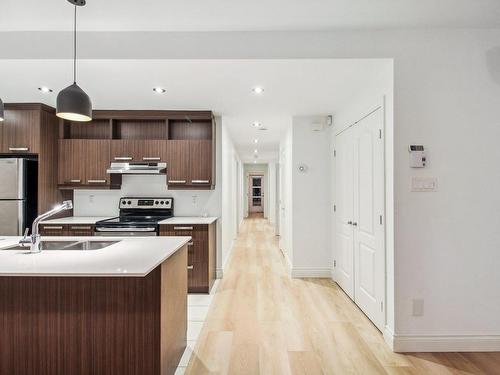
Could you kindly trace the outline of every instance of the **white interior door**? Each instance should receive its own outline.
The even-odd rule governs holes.
[[[354,187],[352,133],[349,130],[340,134],[336,138],[336,201],[337,205],[336,224],[335,239],[337,256],[336,257],[336,266],[335,270],[336,281],[341,288],[348,294],[351,299],[354,299],[354,256],[353,237],[354,233],[352,224],[354,208],[353,199]]]
[[[263,190],[264,188],[263,175],[249,175],[249,212],[258,213],[264,213],[264,194]]]
[[[353,218],[354,246],[355,302],[365,313],[379,329],[382,329],[385,321],[382,303],[384,299],[385,272],[384,219],[384,165],[383,142],[380,136],[381,128],[383,121],[382,115],[383,111],[379,110],[364,119],[353,129],[354,141],[354,214]]]
[[[336,240],[336,259],[335,278],[340,287],[347,293],[381,331],[385,322],[383,303],[385,299],[385,248],[384,187],[384,145],[381,137],[383,126],[383,110],[379,109],[336,136],[336,164],[335,178],[337,211],[335,232]]]

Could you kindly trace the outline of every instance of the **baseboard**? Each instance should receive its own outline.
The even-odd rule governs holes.
[[[291,277],[294,278],[330,278],[331,276],[331,269],[329,268],[309,268],[297,267],[293,267],[291,271]]]
[[[388,330],[384,334],[384,339],[394,352],[493,352],[500,351],[500,335],[401,335],[393,334]]]
[[[391,350],[394,351],[394,333],[390,328],[386,326],[383,332],[383,337],[385,341]]]

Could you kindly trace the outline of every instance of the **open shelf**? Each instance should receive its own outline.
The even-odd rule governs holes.
[[[199,121],[201,120],[190,121],[186,119],[180,120],[169,120],[169,140],[208,140],[212,139],[212,121]]]
[[[110,121],[106,119],[95,119],[89,122],[79,122],[63,121],[62,126],[62,139],[109,139],[111,136],[111,132]]]
[[[157,140],[168,140],[168,130],[167,121],[162,119],[155,120],[153,119],[144,120],[132,119],[122,119],[118,120],[113,120],[113,139]]]

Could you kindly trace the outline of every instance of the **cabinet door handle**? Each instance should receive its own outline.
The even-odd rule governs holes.
[[[43,226],[43,229],[46,230],[61,230],[64,228],[61,226]]]
[[[143,157],[142,160],[145,161],[157,161],[161,160],[161,157]]]
[[[352,221],[348,221],[347,223],[348,225],[352,225],[353,224]]]
[[[129,156],[118,156],[114,157],[114,160],[124,161],[128,161],[133,160],[133,157]]]
[[[193,227],[191,226],[180,226],[178,227],[174,227],[174,231],[179,230],[188,230],[192,231],[193,229]]]
[[[359,224],[357,222],[353,222],[352,224],[353,226],[357,226]]]
[[[187,268],[189,270],[193,270],[194,268],[194,266],[192,265],[188,265]]]
[[[9,147],[9,151],[29,151],[29,148],[27,147]]]
[[[186,184],[186,180],[168,180],[168,183],[171,184]]]
[[[191,180],[191,183],[194,184],[207,184],[211,182],[208,180]]]
[[[71,230],[90,230],[93,228],[90,226],[73,226],[72,225]]]
[[[91,179],[86,181],[88,182],[86,183],[91,184],[103,184],[107,182],[107,180],[103,179]]]
[[[67,184],[80,183],[82,182],[81,179],[71,179],[64,182]]]

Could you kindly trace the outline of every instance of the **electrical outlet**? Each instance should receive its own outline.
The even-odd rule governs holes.
[[[95,196],[93,195],[89,195],[88,199],[89,197],[89,203],[94,203],[94,200]]]
[[[195,205],[197,204],[197,198],[199,198],[195,195],[193,195],[192,198],[192,204]]]
[[[413,299],[412,310],[412,315],[416,317],[419,317],[424,315],[424,300],[422,299]]]

